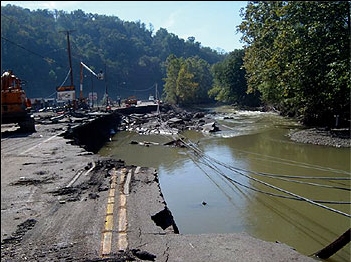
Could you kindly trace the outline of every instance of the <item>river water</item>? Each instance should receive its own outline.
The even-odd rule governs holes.
[[[288,136],[289,132],[301,128],[297,123],[273,113],[246,111],[236,111],[228,107],[216,108],[215,121],[225,127],[225,131],[206,133],[195,131],[185,131],[177,136],[165,135],[142,135],[132,132],[122,131],[117,133],[107,145],[99,151],[100,155],[124,160],[127,165],[154,167],[158,172],[162,193],[179,229],[181,234],[245,232],[262,240],[283,242],[305,255],[310,255],[328,245],[350,228],[350,148],[339,148],[298,143],[291,141]],[[325,261],[350,261],[350,244]],[[181,136],[192,148],[165,146],[164,143],[172,141]],[[130,143],[131,141],[151,142],[148,147]]]

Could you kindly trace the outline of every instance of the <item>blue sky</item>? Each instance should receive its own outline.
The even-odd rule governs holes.
[[[173,33],[184,40],[191,36],[195,37],[195,41],[200,42],[202,46],[211,48],[220,51],[230,52],[236,49],[241,49],[243,45],[240,41],[241,33],[236,33],[236,27],[241,23],[240,8],[245,8],[248,1],[1,1],[2,6],[9,4],[20,6],[31,10],[44,9],[53,10],[55,9],[69,12],[80,9],[86,13],[96,13],[101,15],[116,16],[122,20],[127,21],[139,21],[145,24],[148,30],[151,23],[155,32],[161,28],[165,28],[169,33]]]

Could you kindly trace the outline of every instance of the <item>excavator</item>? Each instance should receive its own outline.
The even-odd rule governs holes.
[[[36,132],[35,127],[35,123],[33,115],[31,113],[31,102],[22,87],[23,81],[19,78],[13,74],[12,70],[8,70],[3,72],[1,76],[1,124],[17,123],[20,127],[20,131],[25,132]]]

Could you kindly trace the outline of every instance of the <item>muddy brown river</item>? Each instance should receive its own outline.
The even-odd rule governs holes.
[[[340,148],[298,143],[291,141],[288,136],[291,131],[302,128],[295,122],[272,113],[253,112],[219,108],[214,118],[216,122],[226,127],[226,131],[211,133],[187,131],[174,135],[167,134],[159,135],[140,135],[135,132],[119,131],[106,146],[99,151],[100,155],[123,159],[128,164],[151,167],[155,167],[158,171],[163,196],[174,217],[181,234],[245,232],[262,240],[283,242],[305,255],[311,255],[329,244],[350,228],[350,148]],[[350,261],[350,243],[349,243],[326,261]],[[192,148],[165,146],[164,144],[182,136]],[[147,146],[138,144],[131,144],[131,141],[148,142]]]

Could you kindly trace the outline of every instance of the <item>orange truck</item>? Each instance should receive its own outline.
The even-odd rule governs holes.
[[[125,101],[126,106],[130,106],[137,105],[137,98],[135,96],[132,96],[128,97]]]
[[[20,131],[31,132],[35,132],[35,124],[34,119],[31,113],[31,102],[22,88],[22,81],[17,76],[13,74],[12,70],[8,70],[3,72],[1,76],[1,124],[17,123],[20,127]]]

